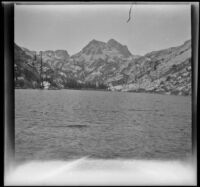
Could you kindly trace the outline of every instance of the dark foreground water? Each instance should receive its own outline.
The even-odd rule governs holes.
[[[15,133],[16,159],[20,161],[31,160],[37,160],[60,159],[64,160],[86,156],[93,158],[101,158],[110,159],[114,158],[159,159],[181,159],[190,156],[191,152],[191,131],[192,127],[191,122],[191,97],[151,94],[114,92],[92,91],[66,90],[20,90],[15,90]]]

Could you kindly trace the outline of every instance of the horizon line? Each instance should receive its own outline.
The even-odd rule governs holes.
[[[119,43],[124,46],[127,46],[128,49],[131,54],[131,55],[135,56],[139,55],[140,56],[144,56],[149,53],[153,52],[158,51],[169,49],[173,47],[177,47],[182,45],[188,41],[192,40],[192,38],[184,40],[181,44],[174,46],[169,47],[156,50],[153,50],[148,52],[144,54],[133,54],[129,49],[128,45],[121,44],[122,43],[117,40],[113,38],[111,38],[106,42],[99,40],[95,39],[91,39],[88,43],[77,52],[72,54],[73,55],[69,54],[69,53],[67,49],[63,49],[63,48],[61,49],[57,48],[59,49],[54,49],[38,50],[33,50],[26,47],[22,46],[15,41],[14,40],[14,45],[16,45],[21,48],[24,48],[30,51],[38,53],[37,52],[43,51],[41,52],[50,51],[57,51],[59,50],[66,51],[70,57],[78,53],[86,46],[92,41],[94,40],[96,41],[106,43],[104,44],[108,43],[108,41],[112,40],[112,39],[118,42]]]

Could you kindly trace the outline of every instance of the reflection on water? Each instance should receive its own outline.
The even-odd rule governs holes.
[[[114,158],[166,159],[179,158],[184,158],[190,155],[191,151],[191,97],[151,94],[111,92],[95,91],[63,90],[15,90],[15,129],[16,156],[17,160],[48,159],[65,159],[78,158],[84,156],[88,156],[94,158],[103,158],[107,159]]]

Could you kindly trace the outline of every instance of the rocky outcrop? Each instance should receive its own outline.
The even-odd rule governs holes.
[[[143,56],[133,55],[131,53],[126,46],[121,44],[114,39],[110,39],[107,43],[95,40],[93,40],[86,45],[82,50],[74,55],[70,56],[66,50],[44,51],[41,53],[29,50],[15,45],[15,83],[16,87],[27,87],[36,88],[40,86],[41,80],[45,81],[45,85],[54,88],[65,88],[70,79],[82,83],[106,84],[109,88],[109,90],[136,92],[147,92],[171,94],[182,95],[191,95],[191,40],[186,41],[185,43],[179,46],[149,53]],[[42,59],[42,69],[41,66],[41,57]]]
[[[34,51],[31,51],[27,49],[19,47],[18,45],[15,45],[14,51],[15,65],[14,63],[15,77],[15,87],[18,88],[37,88],[39,87],[40,79],[40,75],[37,69],[34,65],[34,60],[33,62],[34,56]]]
[[[152,52],[147,54],[143,57],[137,59],[130,63],[128,67],[122,71],[129,76],[127,83],[122,86],[120,90],[123,91],[128,91],[137,92],[141,91],[161,93],[181,95],[191,95],[191,41],[189,40],[182,45],[175,47],[159,51]],[[112,88],[114,91],[115,87]],[[119,87],[116,88],[119,90]]]

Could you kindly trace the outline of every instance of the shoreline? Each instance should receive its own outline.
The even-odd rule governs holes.
[[[144,91],[132,91],[134,90],[123,91],[115,90],[115,91],[104,89],[74,89],[76,88],[72,89],[68,88],[56,89],[47,89],[31,88],[14,88],[14,90],[19,90],[17,89],[25,90],[29,89],[30,90],[72,90],[87,91],[97,91],[112,92],[116,92],[131,93],[143,93],[152,94],[167,95],[179,96],[192,97],[192,95],[177,94],[173,94],[165,92],[160,92]]]

